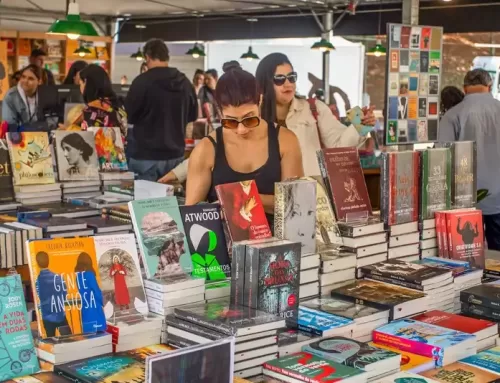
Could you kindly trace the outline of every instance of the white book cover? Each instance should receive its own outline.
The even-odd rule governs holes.
[[[58,173],[60,181],[74,181],[99,180],[98,161],[93,133],[89,131],[57,131],[55,134],[55,141]]]

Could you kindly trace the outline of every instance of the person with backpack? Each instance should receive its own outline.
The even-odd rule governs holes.
[[[260,94],[262,94],[261,117],[265,120],[286,127],[295,133],[299,141],[302,153],[304,172],[306,176],[314,176],[321,175],[316,155],[316,151],[322,148],[361,146],[365,145],[366,137],[361,136],[356,128],[351,125],[347,127],[337,120],[328,106],[316,98],[308,99],[296,97],[296,88],[297,74],[287,56],[281,53],[272,53],[263,58],[257,67],[256,76]],[[373,126],[376,120],[371,109],[364,109],[365,115],[362,124]]]

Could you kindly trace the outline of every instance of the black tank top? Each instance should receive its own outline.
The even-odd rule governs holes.
[[[260,194],[274,195],[274,184],[281,181],[281,160],[278,136],[279,132],[279,125],[276,129],[274,125],[268,124],[268,158],[265,164],[255,171],[248,173],[243,173],[235,171],[229,166],[225,153],[223,134],[223,128],[221,127],[216,130],[216,141],[210,136],[208,136],[215,148],[215,156],[214,167],[212,173],[212,183],[208,197],[208,202],[213,202],[218,199],[215,191],[215,186],[228,183],[239,182],[254,179]]]

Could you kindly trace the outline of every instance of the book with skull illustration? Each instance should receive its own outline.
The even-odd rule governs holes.
[[[300,179],[275,183],[274,231],[274,235],[278,238],[301,243],[301,255],[315,254],[316,250],[316,194],[317,185],[316,181],[300,180]]]
[[[330,194],[330,198],[333,204],[337,220],[349,222],[364,217],[372,215],[372,209],[361,165],[358,151],[356,147],[347,147],[345,148],[332,148],[319,150],[317,154],[321,172],[328,190]]]
[[[442,146],[451,148],[452,175],[451,184],[451,205],[454,209],[461,208],[469,208],[475,206],[477,194],[477,148],[474,140],[457,142],[445,143]]]
[[[484,233],[482,212],[479,210],[466,211],[461,210],[445,212],[448,237],[448,254],[451,259],[469,262],[470,267],[484,269],[485,265]]]
[[[412,151],[405,151],[401,152],[386,152],[382,153],[381,177],[381,216],[386,226],[390,226],[408,223],[418,221],[419,185],[419,153]]]
[[[180,210],[189,247],[193,268],[193,276],[199,278],[203,277],[208,281],[219,280],[223,280],[230,276],[230,261],[223,228],[219,204],[199,204],[201,205],[181,206]]]
[[[421,220],[434,219],[434,212],[445,210],[450,208],[451,198],[451,152],[449,148],[436,148],[434,149],[428,149],[421,152],[421,169],[420,216]]]

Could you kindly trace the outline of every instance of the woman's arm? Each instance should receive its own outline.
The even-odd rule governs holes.
[[[197,145],[190,156],[187,174],[186,197],[186,205],[193,205],[206,200],[211,184],[212,171],[214,164],[215,151],[213,145],[208,138],[205,138]]]
[[[18,122],[18,113],[15,107],[11,97],[6,97],[3,102],[2,105],[2,116],[1,120],[7,122],[7,124],[17,124]]]

